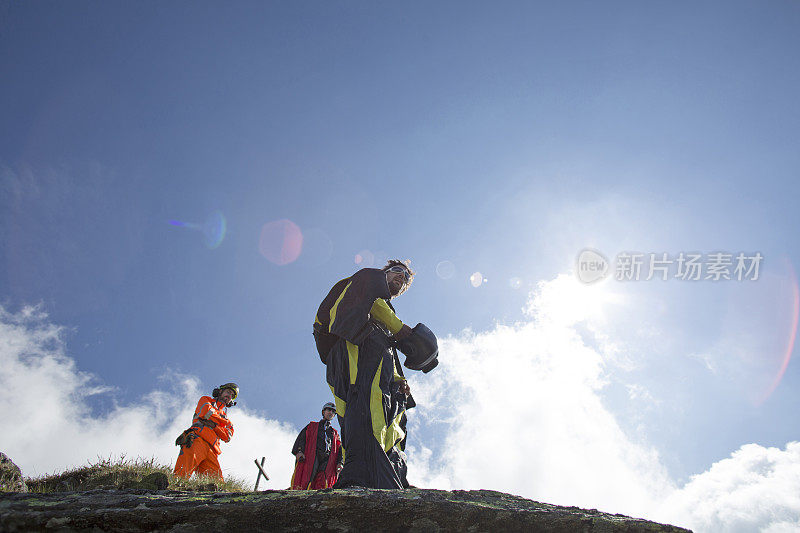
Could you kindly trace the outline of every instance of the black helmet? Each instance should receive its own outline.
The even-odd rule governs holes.
[[[212,391],[212,398],[218,398],[224,389],[229,389],[233,391],[233,395],[231,401],[227,404],[227,408],[237,404],[234,400],[238,397],[239,392],[239,388],[237,384],[232,382],[230,382],[219,386]]]
[[[397,347],[406,357],[404,364],[405,367],[413,370],[420,370],[427,373],[438,365],[438,345],[436,337],[430,329],[422,323],[418,323],[412,330],[412,334],[397,342]]]

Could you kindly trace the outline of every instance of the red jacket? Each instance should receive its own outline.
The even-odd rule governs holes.
[[[221,454],[220,443],[220,439],[226,442],[230,441],[234,431],[232,424],[226,415],[226,407],[223,402],[216,400],[209,396],[202,396],[198,403],[194,415],[191,429],[208,443],[216,454]]]
[[[296,462],[295,470],[292,477],[290,489],[306,490],[310,487],[313,481],[314,474],[313,470],[315,462],[319,422],[310,422],[306,429],[306,439],[304,452],[305,458],[302,462]],[[331,488],[335,483],[338,476],[337,467],[339,451],[341,447],[341,441],[338,433],[335,428],[331,428],[333,432],[330,454],[327,463],[324,468],[325,488]]]

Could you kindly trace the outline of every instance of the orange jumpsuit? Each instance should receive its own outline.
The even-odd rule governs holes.
[[[218,457],[221,452],[220,445],[220,439],[228,443],[233,434],[233,425],[227,417],[225,404],[208,396],[203,396],[199,401],[195,411],[189,437],[192,443],[188,446],[182,445],[179,454],[174,471],[176,476],[188,478],[194,473],[215,477],[222,481],[223,479]]]

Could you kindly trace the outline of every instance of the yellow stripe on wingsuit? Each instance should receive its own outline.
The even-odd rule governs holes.
[[[370,314],[376,319],[385,325],[386,325],[392,334],[396,334],[402,327],[403,323],[395,314],[391,309],[385,300],[381,298],[377,298],[371,307]]]
[[[334,392],[334,388],[329,385],[329,387],[334,397],[336,407],[336,411],[339,416],[344,417],[346,409],[346,401],[338,397]]]
[[[335,302],[330,311],[330,320],[328,330],[330,332],[335,319],[338,306],[340,302],[350,286],[352,282],[348,282],[348,283]]]
[[[400,428],[400,424],[401,418],[405,412],[405,409],[402,409],[395,418],[392,423],[392,427],[395,428],[396,434],[395,439],[391,445],[394,445],[401,441],[405,438],[405,432]]]
[[[384,450],[388,452],[394,445],[402,440],[405,436],[405,432],[400,427],[400,415],[399,415],[392,420],[391,425],[387,429],[384,446]]]
[[[376,439],[383,449],[386,430],[382,400],[382,392],[380,388],[379,383],[382,366],[382,359],[375,373],[371,386],[370,397],[370,409],[373,434]]]
[[[380,362],[371,386],[370,397],[370,407],[372,427],[374,436],[381,446],[384,451],[388,452],[396,443],[404,438],[405,434],[399,426],[399,417],[392,420],[391,425],[387,428],[384,416],[383,403],[383,395],[379,384],[383,361]]]
[[[354,385],[356,381],[358,364],[359,350],[358,346],[346,341],[346,343],[348,354],[349,364],[350,384]]]

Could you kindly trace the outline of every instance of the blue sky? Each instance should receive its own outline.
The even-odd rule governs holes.
[[[798,195],[800,70],[795,62],[800,7],[794,2],[756,3],[532,3],[276,3],[59,3],[3,1],[0,8],[0,300],[9,313],[37,304],[63,330],[66,356],[114,391],[86,399],[97,417],[171,384],[164,374],[192,375],[202,391],[230,379],[239,382],[247,409],[299,429],[330,397],[309,331],[316,308],[332,284],[357,269],[356,253],[411,259],[418,276],[411,290],[395,302],[401,320],[426,323],[442,338],[469,330],[490,336],[497,324],[525,323],[532,293],[572,269],[579,250],[593,246],[611,258],[619,252],[762,252],[764,278],[756,282],[602,282],[627,304],[607,304],[600,325],[578,320],[575,330],[603,356],[602,386],[593,389],[626,434],[657,449],[670,476],[680,484],[749,443],[780,448],[797,438],[798,369],[792,360],[780,385],[763,404],[752,400],[780,367],[780,350],[791,331],[791,265],[800,265]],[[279,267],[258,252],[262,226],[282,218],[293,221],[305,235],[304,248],[298,260]],[[225,216],[228,230],[217,248],[206,247],[201,233],[169,221],[202,224],[217,211]],[[417,444],[435,450],[446,442],[440,429],[420,423]],[[441,260],[455,264],[454,276],[443,280],[435,271]],[[474,289],[468,277],[478,270],[489,281]],[[615,340],[616,352],[598,347],[606,336]],[[421,388],[429,376],[412,376]]]

